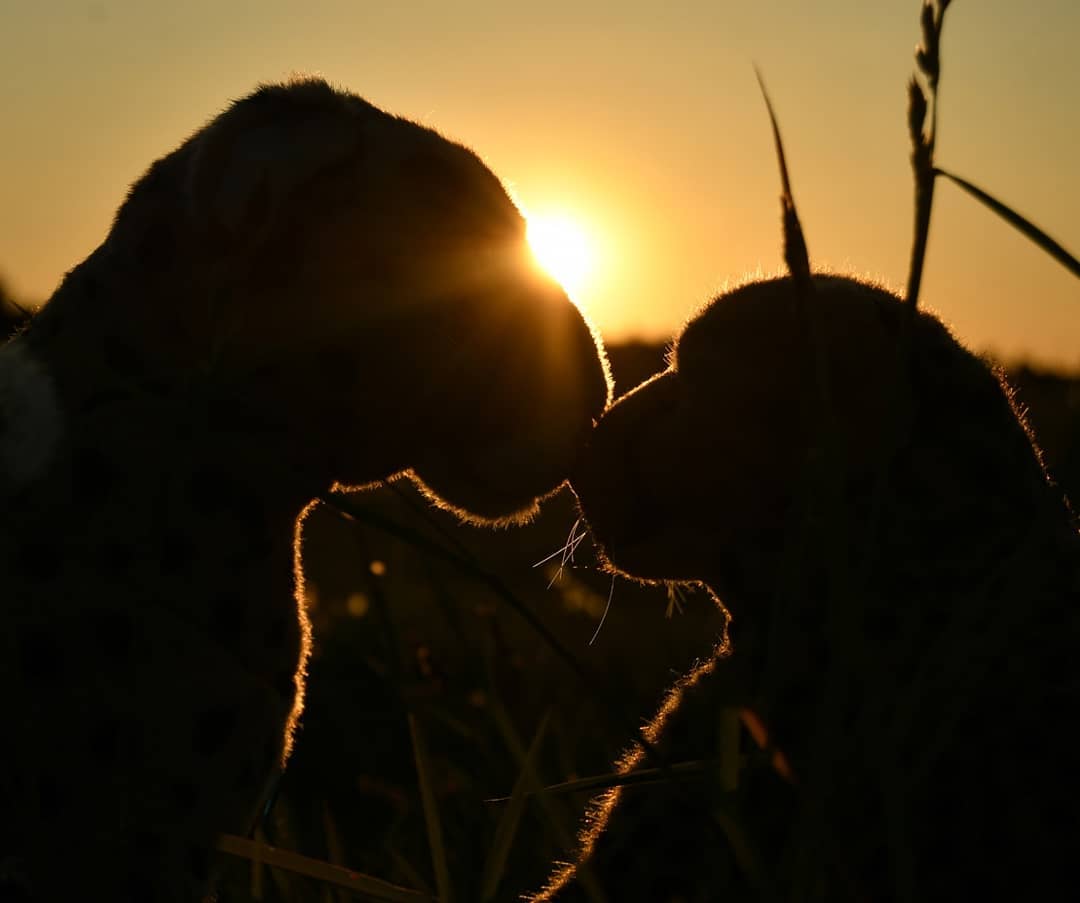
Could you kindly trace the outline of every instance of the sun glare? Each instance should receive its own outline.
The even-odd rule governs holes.
[[[575,302],[581,302],[580,295],[586,284],[594,265],[593,249],[586,233],[577,222],[567,216],[559,214],[537,214],[527,216],[527,237],[533,253],[540,266],[559,282]]]

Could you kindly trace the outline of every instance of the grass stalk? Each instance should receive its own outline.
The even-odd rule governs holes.
[[[914,237],[907,287],[906,300],[913,310],[917,306],[928,241],[935,182],[934,155],[936,147],[940,73],[940,40],[944,16],[950,0],[925,0],[921,10],[922,44],[916,49],[916,64],[925,77],[930,96],[929,101],[917,78],[913,77],[909,83],[909,99],[908,122],[913,149],[911,157],[915,184],[915,214]],[[928,106],[930,110],[930,126],[926,128],[925,123]]]
[[[550,709],[542,718],[523,761],[506,808],[500,819],[482,872],[481,897],[483,903],[496,900],[495,895],[504,876],[509,853],[528,799],[528,791],[535,772],[536,762],[550,719]]]
[[[433,787],[431,761],[424,734],[415,716],[411,713],[407,716],[412,742],[422,804],[423,808],[439,903],[452,903],[453,898],[441,821]]]
[[[433,898],[424,893],[405,888],[326,862],[235,835],[226,834],[219,839],[218,848],[222,852],[268,866],[281,869],[345,889],[364,898],[391,903],[434,903]]]

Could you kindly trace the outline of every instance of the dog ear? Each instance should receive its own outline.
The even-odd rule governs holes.
[[[237,103],[207,126],[194,143],[188,179],[188,196],[192,218],[210,231],[232,240],[247,240],[271,232],[290,198],[320,172],[342,161],[360,149],[365,121],[378,110],[335,91],[322,81],[309,81],[265,87]]]

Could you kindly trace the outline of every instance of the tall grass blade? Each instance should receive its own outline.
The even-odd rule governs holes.
[[[410,713],[407,717],[414,750],[414,756],[436,883],[439,903],[452,903],[452,893],[447,862],[446,848],[443,838],[442,829],[431,777],[432,773],[431,762],[423,732],[414,715]]]
[[[328,801],[324,800],[322,806],[323,824],[329,859],[332,864],[340,866],[345,865],[344,844],[340,832],[330,809]],[[335,899],[340,903],[349,903],[348,896],[344,891],[338,891],[332,895],[326,887],[326,896],[331,900]]]
[[[1064,266],[1075,276],[1080,278],[1080,261],[1050,236],[1005,204],[966,180],[936,166],[934,172],[935,176],[943,176],[980,201],[1032,241],[1044,251]]]
[[[781,197],[783,220],[784,257],[793,281],[804,291],[810,291],[812,287],[810,264],[804,235],[792,195],[784,148],[777,120],[760,71],[755,67],[755,74],[769,115],[782,184],[782,192]]]
[[[256,844],[255,855],[250,861],[251,874],[250,891],[251,899],[259,903],[264,899],[264,867],[261,852],[265,847],[265,836],[260,828],[256,828],[255,835]]]
[[[732,793],[738,788],[740,764],[739,746],[741,730],[738,710],[732,707],[725,707],[719,712],[718,737],[718,759],[717,768],[720,787],[725,793]]]
[[[542,792],[542,786],[536,768],[529,758],[509,716],[499,698],[493,680],[490,687],[489,708],[505,743],[519,764],[521,775],[525,778],[529,796],[537,798],[540,810],[558,846],[565,851],[576,848],[574,822],[556,801]],[[590,903],[609,903],[587,863],[580,863],[577,870],[577,880],[581,890]]]
[[[393,866],[411,886],[423,891],[425,898],[434,898],[434,893],[426,879],[405,855],[391,846],[387,848],[387,853]]]
[[[673,764],[664,769],[660,768],[643,768],[621,773],[614,772],[586,777],[551,785],[543,786],[531,791],[527,795],[563,795],[575,793],[587,793],[592,794],[617,787],[656,783],[664,783],[676,779],[688,780],[706,777],[716,765],[718,760],[697,760]],[[513,797],[491,798],[485,801],[489,803],[500,803],[512,801]]]
[[[220,851],[252,861],[260,861],[265,865],[308,877],[343,888],[368,899],[393,903],[434,903],[433,898],[426,894],[408,889],[325,862],[234,835],[222,835],[217,845]]]
[[[495,894],[503,878],[507,859],[528,798],[527,790],[530,784],[530,775],[534,773],[535,763],[545,735],[550,717],[550,710],[544,714],[534,735],[515,783],[507,807],[500,818],[482,874],[481,895],[483,903],[495,900]]]

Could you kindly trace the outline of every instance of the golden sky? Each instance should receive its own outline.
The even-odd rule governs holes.
[[[596,258],[577,298],[608,338],[664,338],[728,281],[780,267],[778,180],[768,124],[751,65],[762,68],[783,129],[795,195],[815,266],[868,274],[902,292],[912,231],[905,89],[917,36],[918,0],[777,0],[690,2],[406,2],[155,0],[0,0],[0,270],[21,297],[38,300],[100,242],[127,187],[151,162],[259,81],[278,80],[296,71],[321,75],[395,113],[410,116],[476,149],[528,211],[563,214],[585,231]],[[1015,206],[1076,253],[1080,243],[1080,3],[1075,0],[953,0],[946,21],[938,161]],[[977,204],[944,183],[938,191],[922,298],[973,347],[1080,369],[1080,282]]]

